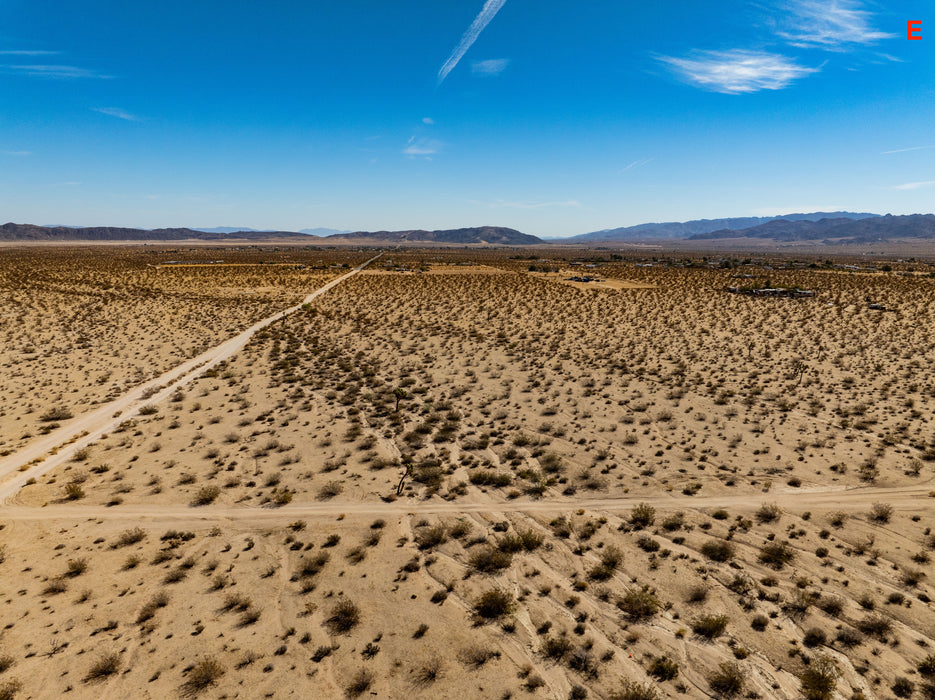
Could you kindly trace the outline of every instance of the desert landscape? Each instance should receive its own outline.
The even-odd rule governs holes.
[[[935,698],[935,611],[931,597],[935,439],[931,418],[935,279],[929,262],[848,258],[619,253],[581,249],[200,247],[10,247],[0,250],[3,303],[0,505],[0,698],[347,697],[610,698]],[[182,375],[171,370],[202,357]]]

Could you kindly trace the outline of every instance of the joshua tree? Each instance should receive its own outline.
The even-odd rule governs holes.
[[[404,487],[404,483],[407,476],[411,476],[413,469],[413,463],[405,463],[404,466],[404,470],[396,489],[397,496],[401,496]]]
[[[399,412],[399,404],[400,400],[408,397],[407,391],[401,387],[396,387],[393,391],[396,401],[395,412]]]

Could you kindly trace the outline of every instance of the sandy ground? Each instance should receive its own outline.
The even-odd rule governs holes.
[[[491,252],[433,250],[388,253],[372,267],[427,267],[432,273],[360,273],[259,330],[150,402],[94,425],[96,431],[29,466],[45,445],[31,441],[2,462],[10,474],[0,512],[0,605],[7,623],[0,640],[0,677],[20,697],[493,697],[730,697],[797,698],[810,673],[834,664],[839,698],[888,698],[929,692],[917,668],[935,645],[935,613],[929,596],[935,483],[931,384],[923,378],[935,359],[928,335],[935,324],[931,278],[893,274],[831,275],[769,260],[723,271],[672,260],[599,262],[594,275],[622,284],[616,290],[580,290],[528,272],[529,261]],[[816,289],[814,300],[758,299],[723,292],[741,272],[761,281]],[[866,309],[868,297],[896,309],[883,315]],[[64,423],[56,438],[75,435]]]

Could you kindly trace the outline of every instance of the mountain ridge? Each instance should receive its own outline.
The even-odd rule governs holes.
[[[856,220],[845,218],[825,218],[818,221],[793,221],[782,219],[774,220],[760,225],[739,230],[726,229],[694,235],[687,240],[749,239],[772,240],[778,242],[813,241],[817,240],[833,244],[856,243],[869,243],[904,238],[935,239],[935,214],[920,214],[895,216],[888,214],[879,217]]]
[[[681,222],[646,223],[633,226],[602,230],[554,240],[566,242],[573,241],[610,241],[652,239],[689,239],[693,236],[723,230],[741,230],[781,219],[792,221],[806,220],[815,221],[825,218],[837,218],[860,219],[879,217],[881,215],[870,213],[845,212],[818,212],[768,217],[737,217],[713,219],[700,219]]]

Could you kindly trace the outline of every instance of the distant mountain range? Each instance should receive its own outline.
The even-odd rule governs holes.
[[[258,230],[248,227],[223,227],[203,228],[197,227],[192,230],[208,233],[217,233],[228,234],[240,232],[271,232],[271,230]],[[335,234],[351,233],[349,230],[342,230],[326,228],[308,228],[304,229],[300,229],[298,233],[315,236],[323,237]]]
[[[356,243],[367,244],[419,242],[449,243],[463,245],[477,244],[498,245],[520,245],[543,244],[541,239],[509,228],[490,226],[434,231],[418,230],[367,232],[340,232],[321,236],[309,231],[327,231],[331,229],[307,229],[303,232],[242,230],[223,227],[211,229],[172,228],[151,230],[114,227],[74,227],[62,226],[48,227],[25,224],[8,223],[0,226],[0,241],[134,241],[143,240],[166,241],[196,240],[209,241],[242,240],[287,240],[297,243],[308,243],[316,234],[320,240],[336,243]]]
[[[676,247],[682,242],[730,240],[771,241],[778,243],[807,241],[830,245],[912,239],[935,240],[935,214],[921,214],[901,216],[835,212],[791,215],[771,218],[753,217],[650,224],[614,229],[547,241],[511,228],[488,226],[430,231],[426,230],[335,232],[331,229],[305,229],[301,232],[267,231],[221,227],[210,229],[173,228],[147,230],[133,228],[99,227],[42,226],[8,223],[0,226],[0,241],[218,241],[286,241],[293,244],[324,243],[355,245],[372,245],[433,243],[437,244],[522,246],[551,244],[587,246],[637,240],[664,241]]]
[[[275,232],[239,231],[235,234],[208,232],[186,228],[170,228],[150,230],[118,227],[74,227],[66,226],[46,227],[28,224],[7,223],[0,226],[0,240],[12,241],[112,241],[151,240],[167,241],[190,240],[214,240],[221,241],[229,239],[254,240],[293,238],[307,240],[307,235],[292,232]]]
[[[856,220],[842,217],[821,219],[817,221],[780,219],[740,230],[723,229],[691,236],[689,240],[746,239],[765,239],[777,242],[820,241],[827,244],[868,243],[898,239],[935,239],[935,215],[929,214],[899,216],[886,215]]]
[[[706,219],[683,222],[649,223],[626,227],[597,231],[560,239],[561,243],[573,243],[605,241],[622,241],[664,239],[686,239],[701,234],[725,230],[742,230],[780,219],[788,221],[816,221],[827,218],[863,219],[880,216],[871,213],[834,212],[818,212],[770,217],[744,217],[717,219]]]
[[[362,239],[385,242],[407,242],[411,241],[459,244],[524,245],[543,244],[542,239],[510,228],[491,226],[430,231],[423,230],[359,232],[331,235],[327,239]]]

